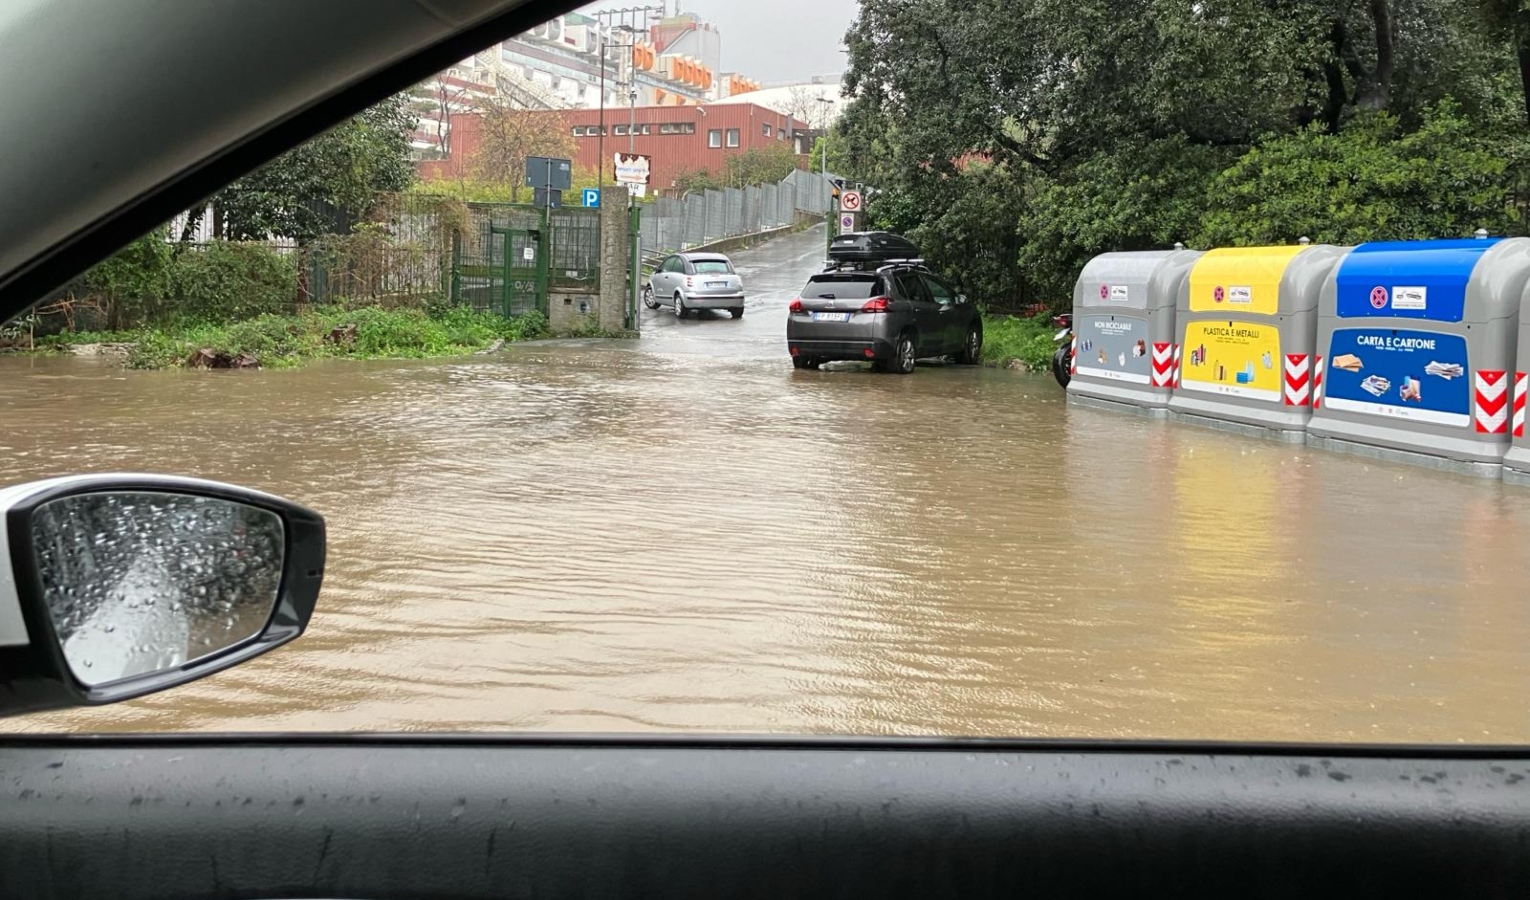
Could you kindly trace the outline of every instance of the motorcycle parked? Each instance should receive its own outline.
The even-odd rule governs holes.
[[[1053,356],[1051,366],[1054,377],[1061,386],[1066,388],[1071,378],[1071,371],[1073,359],[1073,334],[1072,313],[1055,316],[1053,320],[1055,326],[1061,329],[1054,337],[1054,342],[1061,342]]]

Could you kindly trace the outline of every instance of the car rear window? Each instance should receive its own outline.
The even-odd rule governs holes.
[[[883,293],[879,290],[880,278],[841,278],[809,281],[802,294],[803,299],[865,299]]]
[[[732,273],[732,268],[728,261],[724,260],[698,260],[693,263],[696,274],[728,274]]]

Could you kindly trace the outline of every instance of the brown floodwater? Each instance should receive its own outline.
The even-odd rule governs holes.
[[[290,647],[175,691],[116,707],[5,719],[3,730],[148,730],[719,731],[1453,742],[1530,742],[1530,606],[1526,600],[1530,489],[1065,405],[1051,379],[1002,371],[923,366],[912,377],[876,376],[859,367],[796,373],[783,355],[784,307],[820,255],[822,235],[807,234],[737,256],[755,293],[743,321],[647,313],[640,342],[549,342],[461,360],[317,364],[295,371],[131,373],[92,359],[0,358],[0,454],[8,483],[79,471],[146,470],[229,480],[303,501],[328,517],[331,544],[325,587],[308,634]]]

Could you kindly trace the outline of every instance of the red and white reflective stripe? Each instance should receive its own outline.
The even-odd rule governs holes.
[[[1502,370],[1478,370],[1475,374],[1474,416],[1476,432],[1488,434],[1501,434],[1508,432],[1509,400],[1507,372]]]
[[[1076,333],[1072,336],[1070,362],[1070,375],[1077,375],[1078,369],[1078,343]]]
[[[1324,390],[1324,357],[1318,354],[1315,358],[1312,392],[1312,408],[1317,409],[1321,408]]]
[[[1182,386],[1181,369],[1181,346],[1177,343],[1173,345],[1173,358],[1171,380],[1171,385],[1174,389],[1178,389]]]
[[[1524,437],[1524,432],[1527,391],[1527,384],[1530,384],[1530,379],[1526,372],[1520,371],[1516,373],[1513,395],[1513,400],[1512,433],[1513,437]]]
[[[1155,342],[1153,346],[1151,387],[1166,388],[1172,387],[1173,379],[1174,343],[1166,342]]]
[[[1308,354],[1289,354],[1285,356],[1284,377],[1284,403],[1288,406],[1304,406],[1308,405],[1311,386],[1310,382],[1309,359]]]

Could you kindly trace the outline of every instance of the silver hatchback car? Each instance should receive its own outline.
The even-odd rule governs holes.
[[[684,252],[667,256],[651,275],[643,290],[643,301],[649,309],[658,309],[664,305],[670,306],[677,317],[683,318],[693,310],[710,309],[727,309],[735,319],[744,315],[745,295],[742,279],[727,256],[718,253]]]

